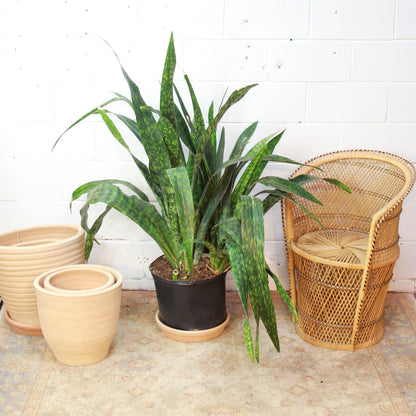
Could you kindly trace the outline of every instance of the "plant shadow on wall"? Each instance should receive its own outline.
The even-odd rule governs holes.
[[[235,91],[223,102],[215,114],[213,102],[209,108],[207,127],[189,77],[184,76],[192,102],[193,118],[189,113],[173,80],[176,63],[173,34],[168,47],[160,89],[160,110],[147,106],[138,87],[119,63],[130,90],[130,98],[116,93],[114,97],[86,114],[70,126],[58,139],[54,147],[67,131],[91,115],[99,115],[115,138],[129,154],[154,195],[148,195],[131,183],[122,180],[108,179],[89,182],[79,187],[73,192],[72,201],[86,194],[86,201],[80,212],[82,225],[87,233],[85,254],[88,259],[97,233],[109,211],[115,209],[128,217],[152,237],[165,254],[150,266],[154,276],[164,258],[168,264],[165,280],[177,287],[199,282],[201,270],[212,279],[231,269],[245,312],[244,335],[246,348],[252,361],[259,361],[259,322],[262,321],[275,348],[280,351],[275,312],[268,280],[268,275],[275,281],[277,291],[295,316],[290,299],[277,278],[265,261],[263,216],[283,197],[293,201],[292,194],[320,203],[313,195],[302,188],[302,184],[319,179],[309,175],[302,175],[289,180],[274,176],[260,177],[267,163],[287,163],[299,165],[295,160],[273,154],[283,132],[263,139],[246,151],[246,147],[256,128],[257,122],[250,125],[236,140],[228,159],[224,160],[225,130],[217,131],[218,124],[228,109],[243,98],[254,85],[249,85]],[[124,123],[143,147],[149,159],[146,163],[134,156],[113,120]],[[118,100],[128,103],[134,113],[132,117],[110,111],[107,107]],[[106,207],[90,226],[88,222],[89,206],[97,203],[105,203]],[[254,314],[255,334],[253,337],[249,317],[249,309]],[[333,186],[344,186],[335,179],[325,179]],[[251,195],[257,183],[263,186],[257,194]],[[180,299],[175,307],[180,310],[183,306]],[[305,208],[307,215],[314,216]]]

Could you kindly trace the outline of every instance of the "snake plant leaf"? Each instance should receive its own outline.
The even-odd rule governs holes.
[[[247,352],[252,362],[256,360],[249,318],[248,305],[248,278],[245,266],[245,261],[243,252],[241,246],[234,241],[228,240],[226,243],[227,250],[230,260],[231,269],[244,310],[245,315],[244,328],[244,332],[243,330],[245,344]]]
[[[269,276],[271,276],[276,285],[276,289],[279,295],[286,304],[296,320],[297,323],[298,321],[297,314],[290,297],[282,285],[278,278],[273,272],[270,267],[266,264],[266,269]]]
[[[152,112],[142,109],[142,107],[146,107],[146,104],[142,97],[138,87],[129,76],[122,65],[116,53],[114,53],[119,62],[121,70],[130,90],[132,106],[136,117],[137,128],[143,145],[149,160],[149,168],[150,172],[155,174],[156,179],[162,172],[171,167],[168,153],[160,130],[153,116]]]
[[[117,185],[122,185],[131,190],[139,197],[145,201],[150,202],[148,196],[142,191],[134,185],[127,181],[120,180],[114,179],[108,179],[106,180],[98,180],[89,182],[82,185],[75,189],[72,194],[71,203],[78,198],[84,194],[89,192],[95,188],[100,185],[106,184]]]
[[[98,112],[101,116],[107,127],[112,134],[115,139],[124,147],[128,150],[131,155],[130,147],[129,149],[129,147],[124,140],[121,134],[109,116],[106,111],[99,107],[98,108]]]
[[[216,186],[214,191],[210,195],[207,205],[202,206],[204,199],[202,196],[196,210],[197,214],[200,212],[202,213],[202,218],[198,227],[197,231],[196,240],[203,240],[205,237],[213,215],[216,209],[223,200],[229,191],[231,184],[230,179],[232,176],[232,172],[225,172]],[[202,244],[197,244],[195,248],[194,257],[194,263],[198,261],[199,258],[202,253]]]
[[[188,125],[185,119],[180,111],[176,105],[175,106],[175,110],[177,122],[177,130],[181,139],[183,143],[193,155],[196,151],[197,147],[197,142],[196,140],[189,130]]]
[[[322,180],[332,184],[339,187],[345,191],[349,193],[351,193],[351,189],[347,186],[338,180],[337,179],[329,178],[324,178],[306,174],[302,174],[290,179],[293,182],[300,186],[302,186],[312,181],[317,181]]]
[[[170,229],[165,219],[159,213],[155,207],[150,203],[141,199],[134,195],[129,196],[125,194],[115,185],[106,183],[102,183],[90,191],[87,196],[87,203],[92,204],[100,202],[104,203],[120,212],[129,218],[137,224],[157,243],[171,263],[175,264],[177,260],[177,254],[180,248],[172,238]]]
[[[226,246],[230,261],[231,269],[236,286],[242,303],[245,315],[244,330],[244,339],[247,352],[253,363],[255,360],[255,355],[250,324],[248,307],[249,281],[245,265],[245,259],[242,247],[241,234],[241,223],[235,218],[229,216],[226,220],[224,219],[219,225],[223,233],[226,237]]]
[[[200,165],[203,160],[203,156],[205,151],[205,147],[213,132],[224,115],[228,110],[232,106],[241,100],[247,93],[251,89],[258,84],[252,84],[238,90],[234,91],[225,103],[219,110],[217,114],[206,130],[204,131],[199,140],[198,148],[195,155],[194,168],[193,180],[195,179]],[[191,186],[194,187],[194,181]]]
[[[263,210],[264,214],[268,212],[275,204],[283,198],[285,198],[291,201],[297,205],[312,219],[322,227],[323,225],[316,216],[303,205],[290,196],[288,193],[277,190],[268,190],[259,192],[256,196],[263,193],[267,193],[268,195],[263,201]]]
[[[162,134],[167,149],[169,154],[171,166],[176,167],[185,165],[184,154],[183,156],[182,148],[180,144],[178,135],[174,127],[168,119],[162,116],[158,119],[158,125]]]
[[[88,117],[92,115],[97,114],[98,110],[98,108],[101,108],[106,106],[114,102],[125,100],[122,98],[117,96],[105,102],[99,106],[93,109],[85,114],[73,123],[66,129],[64,131],[57,139],[54,144],[52,148],[52,152],[53,151],[62,137],[64,135],[71,129],[82,121]]]
[[[253,159],[244,171],[235,187],[231,197],[231,204],[232,210],[234,210],[242,195],[247,195],[251,191],[255,184],[258,179],[262,173],[267,163],[263,160],[264,156],[270,154],[273,150],[275,146],[279,141],[283,134],[282,132],[273,137],[262,146],[255,155]]]
[[[211,147],[213,150],[213,154],[214,152],[214,155],[217,148],[217,143],[216,130],[215,128],[211,136]],[[213,121],[214,117],[214,103],[212,100],[208,113],[208,124],[209,124]]]
[[[162,78],[160,96],[160,112],[162,116],[169,120],[169,121],[176,132],[176,116],[174,103],[173,96],[173,80],[176,63],[176,58],[174,44],[173,33],[171,35],[167,52],[165,62]]]
[[[264,234],[263,211],[261,200],[250,196],[242,195],[241,200],[242,207],[241,214],[241,231],[242,245],[245,262],[246,270],[249,277],[250,287],[250,297],[251,301],[258,309],[258,313],[277,351],[279,351],[279,341],[277,329],[276,317],[273,302],[269,288],[264,256]]]
[[[193,107],[194,116],[193,121],[194,132],[196,133],[196,137],[198,140],[205,130],[205,124],[201,110],[198,101],[191,83],[188,76],[185,73],[184,78],[188,87],[189,93],[190,94]]]
[[[186,254],[185,263],[185,268],[190,271],[191,280],[193,275],[193,256],[194,234],[194,208],[191,188],[188,175],[185,167],[178,167],[167,170],[167,174],[172,184],[174,190],[176,202],[177,213],[179,220],[180,227],[183,245],[184,245]]]
[[[239,158],[244,150],[247,144],[253,135],[258,125],[258,122],[254,122],[241,133],[236,142],[230,155],[230,159],[232,159]]]
[[[107,206],[102,214],[100,214],[89,229],[87,222],[88,218],[88,210],[90,205],[87,203],[80,209],[81,219],[81,224],[82,228],[86,231],[86,236],[84,254],[87,261],[89,257],[95,241],[98,245],[99,243],[95,238],[95,236],[101,227],[104,219],[106,215],[113,209],[109,206]]]
[[[292,181],[282,178],[274,176],[269,176],[258,179],[257,182],[266,186],[274,188],[279,191],[290,193],[311,201],[320,205],[324,205],[316,197],[296,183]]]
[[[189,129],[189,131],[194,137],[192,141],[192,145],[195,145],[195,149],[194,152],[195,154],[198,145],[198,141],[195,139],[196,134],[195,129],[188,111],[178,90],[175,84],[174,85],[174,90],[177,98],[179,102],[180,107],[183,113],[183,118],[185,121]],[[178,117],[178,113],[181,114],[179,110],[180,109],[177,109],[176,114]]]
[[[217,154],[215,160],[216,164],[214,170],[216,170],[222,165],[224,160],[225,140],[225,129],[223,126],[221,130],[220,139],[218,145]]]
[[[208,249],[210,258],[210,262],[214,269],[220,274],[229,269],[229,258],[227,254],[224,249],[225,242],[220,247],[208,241],[195,240],[195,243],[204,245]]]
[[[253,293],[253,290],[250,290],[249,295],[250,293],[250,302],[252,307],[256,325],[256,329],[255,344],[254,349],[255,359],[258,364],[259,360],[259,327],[260,317],[259,310],[256,303],[257,301]]]

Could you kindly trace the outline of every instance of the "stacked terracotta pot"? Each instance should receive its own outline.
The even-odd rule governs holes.
[[[53,269],[40,275],[34,282],[36,293],[40,322],[43,334],[49,346],[54,353],[58,361],[67,365],[85,365],[99,362],[107,356],[112,341],[116,333],[120,311],[122,277],[119,272],[109,267],[92,265],[73,265]]]
[[[33,283],[36,277],[48,270],[64,265],[84,263],[84,252],[85,236],[84,232],[80,227],[71,225],[50,225],[21,229],[0,235],[0,295],[4,302],[6,318],[16,331],[23,334],[40,335],[41,331],[37,310],[36,298]]]
[[[87,365],[100,361],[106,357],[117,329],[120,311],[122,275],[111,267],[84,265],[85,234],[81,227],[69,225],[58,225],[27,228],[0,235],[0,295],[4,302],[6,318],[16,332],[27,335],[44,335],[46,341],[59,362],[68,365]]]

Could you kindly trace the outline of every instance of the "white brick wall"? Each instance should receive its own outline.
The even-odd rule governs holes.
[[[63,222],[78,223],[81,202],[75,202],[73,212],[69,212],[69,201],[74,188],[87,180],[113,177],[131,180],[139,186],[144,186],[129,158],[98,121],[90,120],[69,133],[52,154],[50,149],[58,135],[79,116],[109,98],[111,91],[128,92],[117,63],[111,51],[100,38],[106,39],[118,53],[130,75],[140,83],[143,94],[150,105],[158,106],[158,89],[165,52],[170,32],[174,31],[178,65],[176,76],[181,89],[183,71],[188,72],[206,112],[212,98],[218,106],[224,92],[254,82],[260,84],[223,119],[230,142],[249,124],[257,119],[260,123],[254,141],[284,128],[286,132],[278,150],[280,154],[303,161],[322,153],[349,148],[370,148],[396,153],[416,163],[416,2],[412,0],[225,0],[146,1],[142,0],[39,0],[35,1],[3,0],[0,6],[0,232],[31,225]],[[120,269],[126,277],[125,288],[153,288],[147,265],[161,252],[145,233],[114,212],[98,235],[102,246],[94,248],[91,261],[112,265]],[[390,290],[414,291],[416,277],[413,261],[416,250],[416,190],[405,201],[400,228],[401,256],[396,266]],[[287,287],[287,276],[279,208],[266,216],[267,257]],[[290,175],[293,167],[269,166],[268,174]],[[129,143],[140,154],[141,150],[133,138]]]

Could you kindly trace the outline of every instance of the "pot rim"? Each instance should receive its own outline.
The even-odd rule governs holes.
[[[52,280],[61,274],[66,272],[69,270],[56,270],[52,272],[47,274],[43,281],[44,287],[48,292],[69,293],[73,293],[79,295],[85,293],[95,293],[99,291],[102,291],[107,288],[112,286],[116,283],[116,279],[113,273],[104,270],[97,267],[86,268],[82,268],[89,271],[93,273],[97,273],[106,278],[104,283],[99,284],[99,286],[96,286],[89,289],[67,289],[60,287],[55,286],[51,280]]]
[[[55,229],[68,230],[72,230],[73,234],[69,237],[56,240],[55,241],[32,245],[14,246],[16,245],[6,245],[0,244],[0,251],[8,254],[17,253],[23,254],[30,253],[41,252],[45,249],[50,249],[57,248],[62,245],[66,245],[81,238],[84,238],[85,233],[81,226],[69,224],[54,224],[52,225],[43,225],[18,229],[0,234],[0,239],[7,238],[8,236],[12,237],[17,234],[21,234],[31,232],[45,232],[52,231]],[[36,238],[31,241],[36,242]],[[39,240],[43,240],[46,238],[44,237]]]
[[[68,298],[90,297],[99,296],[115,290],[122,286],[123,279],[122,274],[115,269],[108,266],[95,265],[83,264],[73,265],[64,266],[50,270],[38,276],[34,281],[35,291],[43,294],[48,296]],[[98,291],[86,293],[78,293],[75,291],[68,291],[68,293],[57,292],[49,291],[43,287],[43,280],[50,274],[56,271],[76,269],[83,269],[86,268],[96,268],[108,271],[114,276],[115,283],[112,285],[101,291]]]
[[[152,269],[153,264],[160,258],[165,257],[165,255],[161,255],[154,260],[153,261],[149,266],[149,269],[153,278],[165,283],[174,285],[185,286],[202,285],[212,281],[219,280],[224,277],[225,279],[225,276],[230,269],[231,268],[227,268],[224,272],[218,274],[213,277],[208,279],[198,280],[176,280],[166,279],[155,274]]]

